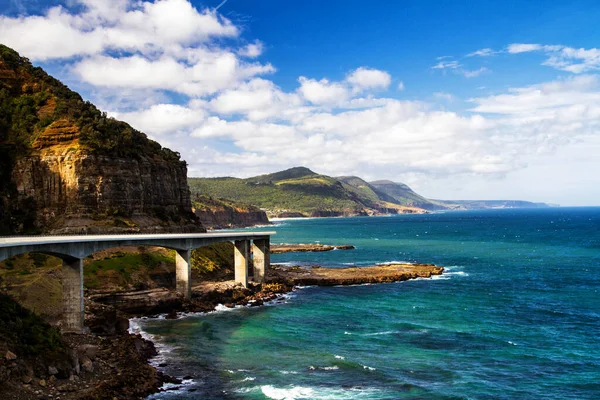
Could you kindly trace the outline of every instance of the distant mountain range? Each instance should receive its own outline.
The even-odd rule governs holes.
[[[528,208],[549,207],[544,203],[535,203],[516,200],[469,200],[453,201],[428,199],[418,194],[405,184],[384,180],[369,182],[355,176],[332,177],[316,173],[305,167],[297,167],[278,172],[244,179],[231,177],[213,178],[187,178],[193,197],[202,195],[220,199],[227,199],[245,203],[264,209],[270,217],[307,217],[373,215],[405,213],[422,213],[431,211],[499,208]]]

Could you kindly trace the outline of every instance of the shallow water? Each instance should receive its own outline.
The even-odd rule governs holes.
[[[532,210],[499,210],[455,212],[440,214],[283,221],[275,227],[274,243],[354,244],[357,250],[273,255],[271,261],[342,266],[397,261],[431,262],[448,267],[443,276],[400,283],[327,288],[307,287],[286,296],[280,304],[258,308],[244,308],[171,320],[144,320],[135,322],[159,343],[167,372],[180,377],[190,375],[194,378],[175,391],[157,394],[152,398],[316,399],[600,399],[600,208],[559,208]]]

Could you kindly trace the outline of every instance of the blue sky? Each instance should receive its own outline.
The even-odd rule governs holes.
[[[301,165],[329,175],[357,175],[367,179],[388,179],[407,183],[426,197],[450,199],[520,199],[574,205],[600,205],[600,180],[598,155],[600,151],[600,4],[596,1],[289,1],[261,0],[196,1],[180,0],[73,0],[67,1],[1,0],[0,40],[41,66],[113,116],[125,120],[164,145],[180,152],[189,164],[189,176],[249,176]]]

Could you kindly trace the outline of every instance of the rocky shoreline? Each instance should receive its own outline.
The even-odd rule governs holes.
[[[153,343],[136,334],[129,333],[129,317],[155,317],[166,314],[166,318],[177,318],[179,313],[211,312],[220,304],[231,308],[238,306],[260,306],[269,301],[276,301],[279,297],[301,285],[315,285],[324,286],[395,282],[442,274],[444,268],[429,264],[392,264],[358,268],[323,268],[319,266],[308,267],[272,265],[264,284],[250,284],[246,289],[233,281],[204,281],[193,287],[192,298],[187,300],[168,289],[158,289],[112,293],[89,293],[86,300],[86,326],[90,332],[82,335],[62,334],[70,365],[64,368],[46,361],[43,368],[31,369],[32,362],[9,352],[1,355],[0,366],[9,375],[0,389],[0,398],[69,400],[114,399],[125,400],[142,399],[157,391],[178,389],[184,377],[170,377],[150,364],[152,358],[158,354]],[[174,383],[168,389],[164,389],[164,383]]]

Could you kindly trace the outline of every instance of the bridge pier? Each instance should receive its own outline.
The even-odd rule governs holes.
[[[240,283],[245,287],[249,286],[248,285],[249,245],[249,240],[236,240],[234,243],[234,268],[235,282]]]
[[[253,266],[253,280],[258,283],[263,283],[266,269],[270,266],[270,241],[267,237],[267,239],[259,239],[253,240],[252,248]]]
[[[177,292],[181,293],[187,299],[191,298],[191,250],[176,250],[176,288]]]
[[[62,272],[63,300],[63,313],[64,331],[73,332],[82,332],[84,325],[84,304],[83,281],[83,260],[78,258],[63,259]]]

